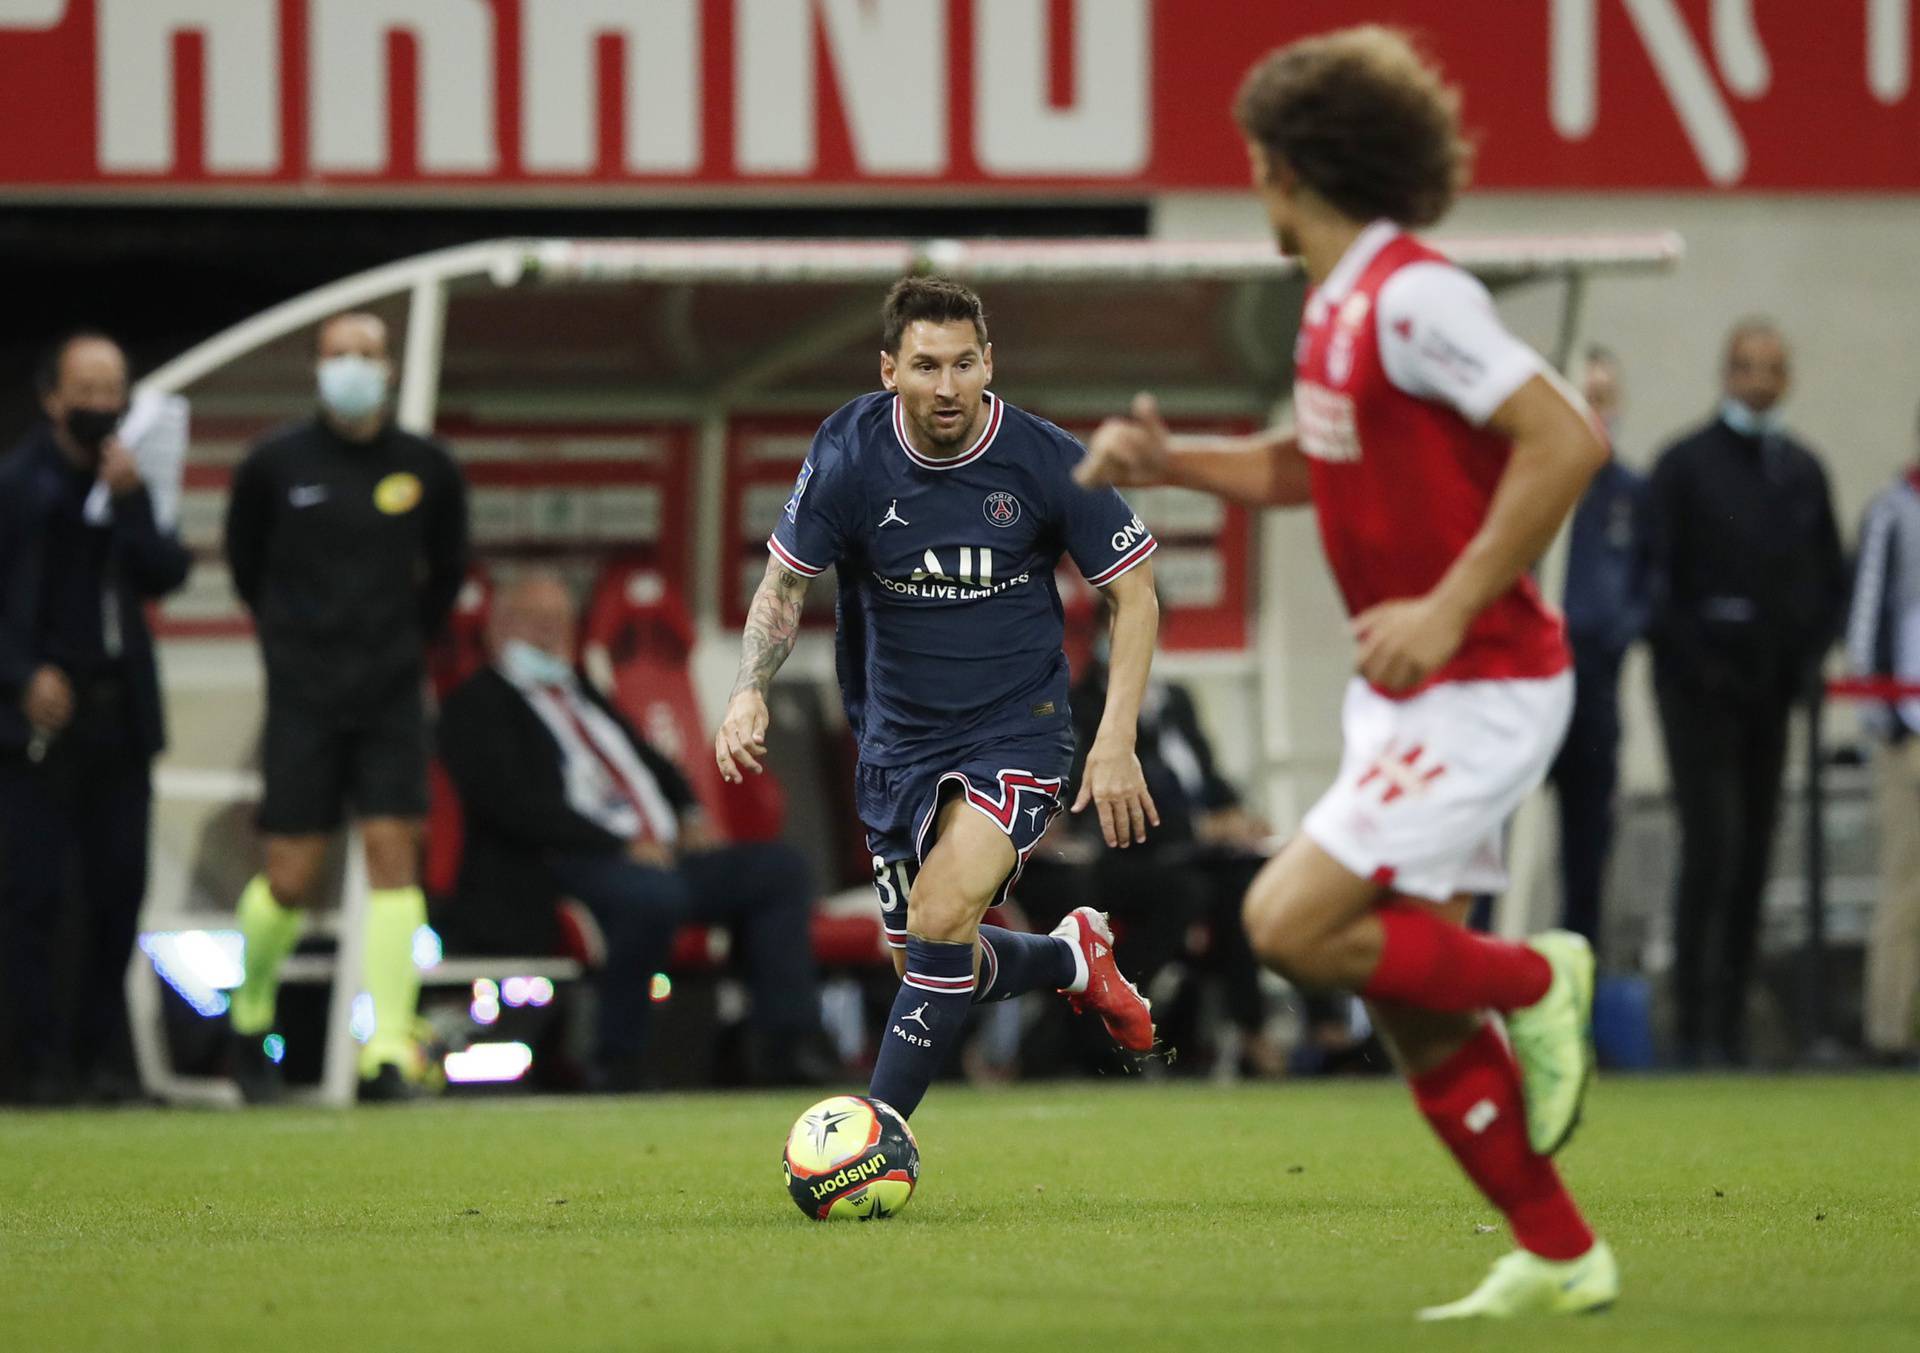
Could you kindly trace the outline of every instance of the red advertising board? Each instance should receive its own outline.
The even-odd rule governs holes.
[[[880,188],[902,191],[1119,194],[1239,187],[1247,171],[1226,109],[1243,70],[1260,51],[1310,32],[1370,20],[1415,30],[1463,86],[1468,122],[1480,140],[1479,185],[1512,189],[1920,190],[1920,95],[1914,88],[1916,0],[967,0],[0,0],[0,193],[62,197],[137,190],[294,198],[316,193],[513,199],[533,194]]]

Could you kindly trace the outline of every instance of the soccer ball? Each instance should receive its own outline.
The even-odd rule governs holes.
[[[875,1220],[892,1216],[904,1207],[914,1191],[919,1172],[918,1146],[905,1120],[891,1106],[863,1096],[838,1096],[818,1102],[802,1114],[787,1134],[783,1162],[788,1192],[801,1211],[814,1220]]]

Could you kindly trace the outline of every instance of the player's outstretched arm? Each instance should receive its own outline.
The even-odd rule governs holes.
[[[1505,401],[1488,420],[1487,428],[1512,441],[1512,453],[1479,532],[1427,596],[1381,603],[1353,619],[1352,628],[1358,645],[1357,664],[1361,675],[1389,691],[1418,686],[1456,652],[1470,623],[1541,557],[1595,473],[1606,463],[1608,452],[1580,398],[1555,377],[1536,375]]]
[[[1096,736],[1088,755],[1073,812],[1081,812],[1091,803],[1096,806],[1106,844],[1120,848],[1145,841],[1147,827],[1161,824],[1135,750],[1140,710],[1157,635],[1159,612],[1150,563],[1141,563],[1108,584],[1104,590],[1112,608],[1109,671],[1105,706]]]
[[[740,783],[743,769],[762,774],[769,714],[765,697],[773,677],[793,649],[809,580],[785,567],[777,558],[772,558],[751,602],[743,634],[743,647],[737,680],[715,742],[716,762],[724,781]]]
[[[1131,417],[1107,419],[1088,442],[1089,453],[1075,470],[1075,477],[1084,487],[1173,485],[1204,491],[1252,506],[1283,507],[1303,505],[1311,499],[1308,465],[1291,428],[1273,428],[1247,437],[1180,435],[1170,433],[1151,394],[1136,396]]]

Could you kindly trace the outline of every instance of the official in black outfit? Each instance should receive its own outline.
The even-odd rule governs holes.
[[[1576,675],[1574,708],[1566,737],[1550,771],[1559,806],[1563,925],[1599,945],[1601,899],[1613,837],[1621,723],[1618,690],[1626,650],[1644,633],[1648,618],[1647,553],[1645,543],[1645,479],[1612,457],[1592,481],[1572,516],[1564,608]],[[1586,356],[1581,387],[1589,406],[1604,424],[1612,451],[1620,403],[1619,362],[1606,348],[1593,347]]]
[[[809,927],[813,897],[805,857],[784,843],[723,844],[710,831],[690,787],[672,763],[648,746],[573,666],[576,616],[571,596],[558,576],[537,573],[504,590],[495,602],[490,637],[496,661],[447,697],[439,724],[439,752],[458,790],[467,819],[458,894],[438,923],[450,951],[548,954],[560,946],[555,904],[564,894],[589,908],[607,939],[594,1076],[601,1089],[641,1088],[651,976],[663,966],[677,928],[689,922],[732,927],[751,994],[757,1077],[767,1082],[818,1081],[831,1072],[819,1051],[819,1006]]]
[[[1838,630],[1845,605],[1845,572],[1826,476],[1815,454],[1783,430],[1776,411],[1789,386],[1789,354],[1780,332],[1767,321],[1749,320],[1734,328],[1726,349],[1724,398],[1716,418],[1666,449],[1653,471],[1647,497],[1655,684],[1682,836],[1682,855],[1673,913],[1678,1058],[1682,1064],[1744,1064],[1748,1054],[1745,1010],[1776,821],[1790,708],[1818,695],[1821,659]]]
[[[226,553],[235,586],[256,620],[267,680],[260,829],[265,837],[265,873],[248,884],[237,913],[245,941],[245,981],[232,998],[235,1074],[250,1101],[273,1098],[276,1078],[262,1047],[274,1023],[279,966],[298,938],[301,910],[321,903],[313,887],[331,837],[349,804],[360,820],[370,887],[363,954],[374,1027],[360,1057],[364,1097],[404,1096],[417,1051],[412,1029],[418,990],[412,940],[427,918],[418,882],[418,834],[426,809],[425,648],[448,617],[469,563],[465,483],[445,447],[397,427],[387,413],[392,373],[385,325],[377,316],[353,312],[329,319],[317,333],[318,416],[272,435],[252,449],[234,478],[226,525]]]
[[[47,419],[0,463],[0,930],[5,935],[7,987],[22,1048],[28,1100],[53,1104],[73,1097],[76,1072],[91,1098],[116,1101],[139,1093],[130,1060],[123,984],[146,884],[151,762],[165,744],[164,720],[154,649],[142,608],[185,582],[191,557],[171,533],[160,528],[137,465],[115,431],[129,401],[127,364],[118,344],[101,334],[81,333],[60,344],[40,374],[40,394]],[[85,932],[72,990],[59,990],[66,964],[58,951],[76,867]]]

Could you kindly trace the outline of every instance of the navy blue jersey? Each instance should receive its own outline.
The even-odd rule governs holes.
[[[838,567],[838,668],[844,703],[866,765],[901,765],[982,742],[1071,730],[1061,604],[1053,575],[1061,554],[1069,553],[1088,581],[1104,586],[1149,557],[1157,543],[1117,491],[1081,489],[1070,476],[1085,449],[1062,429],[986,393],[986,415],[977,441],[961,455],[938,461],[912,449],[897,397],[880,391],[847,403],[821,425],[768,547],[784,566],[805,577]]]

